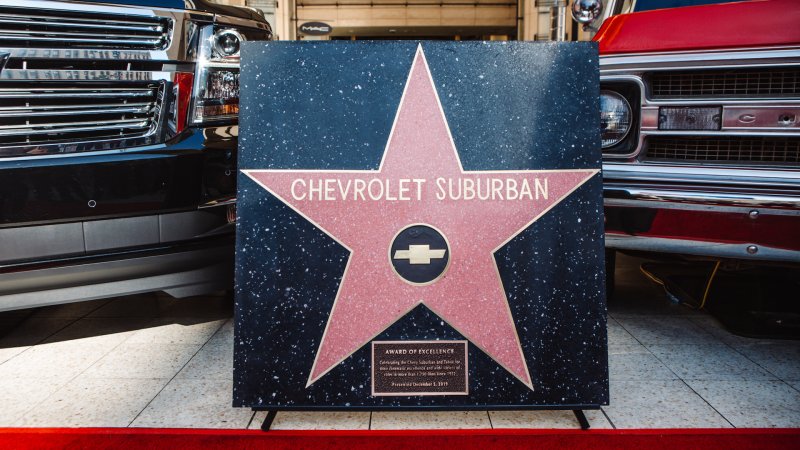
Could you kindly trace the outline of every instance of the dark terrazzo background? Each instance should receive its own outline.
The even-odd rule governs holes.
[[[470,343],[469,396],[377,397],[370,396],[370,348],[366,345],[307,389],[305,385],[348,257],[346,250],[240,172],[238,200],[234,382],[234,405],[269,408],[385,407],[536,407],[608,404],[608,378],[603,262],[602,180],[599,174],[497,252],[496,259],[535,388],[532,392]],[[378,169],[418,42],[326,43],[300,42],[244,43],[242,62],[239,167],[243,169]],[[423,42],[423,46],[464,170],[600,168],[597,48],[591,43]],[[425,307],[419,306],[375,339],[380,340],[465,339]]]

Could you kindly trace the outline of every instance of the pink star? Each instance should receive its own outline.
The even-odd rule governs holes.
[[[464,171],[462,167],[421,46],[417,50],[379,170],[243,170],[245,174],[349,250],[350,254],[308,381],[311,385],[418,305],[422,303],[532,390],[531,378],[493,254],[599,171],[592,170]],[[441,231],[449,243],[450,264],[443,276],[427,285],[416,285],[403,280],[393,269],[388,250],[398,232],[410,224],[427,224]],[[447,179],[453,181],[452,196]],[[490,142],[486,142],[486,151],[492,151]]]

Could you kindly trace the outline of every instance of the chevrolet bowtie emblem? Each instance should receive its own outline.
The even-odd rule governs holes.
[[[442,278],[449,267],[450,257],[450,248],[446,238],[440,231],[431,225],[418,223],[406,226],[396,234],[389,249],[389,261],[396,275],[406,282],[418,286],[431,284]]]
[[[408,250],[398,250],[395,252],[394,259],[408,259],[410,264],[430,264],[432,259],[440,259],[444,257],[446,250],[442,249],[430,249],[430,245],[410,245]]]

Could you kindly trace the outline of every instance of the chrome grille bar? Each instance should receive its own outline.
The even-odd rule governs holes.
[[[74,44],[88,44],[90,43],[106,45],[110,44],[129,45],[156,45],[160,40],[126,39],[112,39],[111,37],[103,39],[74,38],[63,36],[57,36],[43,37],[26,35],[24,36],[7,35],[0,37],[0,40],[11,41],[37,41],[52,43],[53,39],[58,39],[60,46]],[[7,32],[7,29],[1,32]]]
[[[12,35],[18,35],[35,36],[39,35],[44,36],[52,36],[56,35],[65,36],[76,36],[103,39],[109,36],[107,33],[101,32],[96,32],[92,33],[88,32],[70,31],[57,32],[45,31],[15,30],[5,30],[4,33]],[[111,37],[120,38],[141,39],[143,36],[135,34],[124,35],[122,34],[116,34]],[[7,39],[10,36],[6,36]]]
[[[123,27],[130,29],[140,29],[146,31],[152,30],[159,31],[163,31],[163,26],[156,21],[150,25],[143,24],[143,22],[137,21],[116,20],[112,18],[97,19],[88,17],[75,18],[71,18],[52,16],[44,16],[36,12],[32,12],[26,15],[0,12],[0,23],[10,23],[14,24],[25,23],[45,23],[49,26],[88,27],[94,27],[107,28],[111,22],[116,28]]]
[[[0,84],[0,155],[4,154],[3,148],[43,145],[58,143],[73,144],[82,142],[151,136],[158,128],[159,106],[164,83],[155,81],[126,83],[112,81],[96,82],[43,82],[21,81]]]
[[[101,122],[80,122],[58,123],[51,123],[39,124],[27,127],[0,126],[0,136],[13,136],[23,134],[29,135],[38,134],[65,133],[72,133],[89,131],[108,130],[116,130],[132,128],[143,129],[149,127],[149,120],[125,120]]]
[[[172,20],[167,17],[122,15],[117,14],[62,11],[56,10],[30,9],[11,7],[0,7],[0,47],[47,48],[110,48],[148,50],[163,50],[169,45]]]
[[[5,107],[0,110],[0,116],[4,115],[9,116],[23,114],[29,115],[46,114],[44,115],[95,113],[96,110],[102,110],[122,112],[146,111],[146,109],[155,106],[155,103],[126,103],[124,107],[120,107],[115,104],[107,104],[85,105],[78,107],[70,105],[29,106],[11,107]],[[122,111],[123,109],[131,111]]]
[[[152,90],[129,90],[114,88],[101,91],[94,91],[80,90],[68,88],[64,89],[48,89],[44,88],[38,89],[10,89],[0,88],[0,98],[13,99],[27,99],[34,95],[41,98],[52,98],[75,97],[85,98],[116,97],[122,95],[126,97],[148,97],[152,94]]]

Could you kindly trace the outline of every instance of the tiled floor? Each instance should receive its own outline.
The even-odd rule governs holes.
[[[0,314],[0,426],[65,426],[258,428],[265,414],[230,407],[233,333],[231,302],[222,296],[177,300],[161,295],[142,295]],[[619,258],[617,294],[608,315],[611,405],[600,411],[586,411],[593,428],[736,427],[800,427],[800,342],[747,339],[727,333],[711,316],[669,302],[661,290],[638,273],[638,260]],[[575,418],[569,411],[475,411],[471,412],[352,412],[278,413],[273,429],[521,428],[576,428]]]

